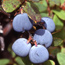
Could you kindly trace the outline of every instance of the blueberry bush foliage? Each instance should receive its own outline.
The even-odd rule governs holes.
[[[3,27],[3,31],[4,45],[5,43],[4,47],[5,47],[4,51],[0,50],[0,65],[65,65],[65,1],[63,0],[0,0],[0,25],[4,26]],[[34,64],[30,62],[28,56],[24,58],[18,56],[12,51],[11,47],[14,41],[19,38],[21,37],[28,38],[28,34],[27,32],[23,33],[18,33],[13,30],[12,26],[12,22],[14,17],[21,12],[21,8],[22,9],[24,13],[25,11],[31,19],[36,22],[39,22],[42,16],[43,17],[48,17],[52,18],[55,24],[56,28],[54,32],[52,33],[53,37],[53,42],[52,44],[48,49],[50,55],[49,59],[45,62],[41,64]],[[34,29],[36,30],[38,27],[33,26]],[[33,34],[34,30],[29,31]],[[0,43],[0,45],[1,43],[0,48],[2,48],[1,46],[3,46],[1,42]]]

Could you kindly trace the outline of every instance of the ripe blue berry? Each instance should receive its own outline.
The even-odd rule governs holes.
[[[23,57],[27,56],[30,50],[31,46],[31,44],[29,42],[27,45],[27,39],[23,38],[20,38],[18,39],[14,42],[12,46],[12,50],[18,55],[22,57]]]
[[[47,17],[43,17],[41,20],[41,22],[45,22],[44,26],[45,26],[48,31],[53,32],[55,29],[55,24],[51,18]]]
[[[42,63],[46,61],[47,59],[48,61],[49,56],[49,52],[48,51],[45,47],[41,45],[37,45],[37,48],[34,44],[34,46],[32,46],[31,50],[30,48],[29,57],[31,62],[34,63]]]
[[[34,33],[33,39],[37,41],[37,44],[45,44],[46,47],[49,47],[52,43],[53,39],[52,34],[47,30],[43,29],[39,29],[35,31],[37,32]]]
[[[32,27],[33,26],[29,19],[27,14],[25,13],[21,14],[19,14],[14,17],[13,22],[13,27],[15,31],[20,32],[24,32],[26,30],[30,30]]]

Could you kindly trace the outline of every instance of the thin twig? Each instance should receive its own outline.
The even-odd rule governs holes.
[[[51,12],[50,5],[49,7],[49,2],[50,1],[46,0],[48,6],[47,9],[50,17]]]

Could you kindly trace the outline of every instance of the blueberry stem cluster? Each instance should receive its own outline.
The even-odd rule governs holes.
[[[33,36],[29,34],[29,39],[28,37],[27,43],[29,43],[32,39],[33,43],[33,45],[34,43],[36,47],[37,45],[36,39],[35,41],[32,37]],[[31,44],[32,44],[32,43],[31,42]]]
[[[49,53],[47,49],[49,47],[50,47],[53,41],[53,37],[51,33],[52,32],[55,30],[55,25],[52,19],[48,17],[42,17],[40,22],[35,22],[31,19],[28,17],[27,13],[25,13],[21,14],[23,13],[16,15],[13,20],[13,28],[16,32],[20,32],[24,33],[24,32],[28,31],[29,34],[29,38],[28,39],[24,38],[20,38],[15,41],[12,46],[12,50],[18,55],[22,57],[24,57],[28,55],[29,53],[29,58],[31,62],[36,64],[45,62],[46,61],[49,59]],[[31,31],[35,23],[36,26],[42,26],[42,28],[36,29],[33,36],[32,35],[29,31],[30,29]],[[21,10],[22,12],[22,9]]]

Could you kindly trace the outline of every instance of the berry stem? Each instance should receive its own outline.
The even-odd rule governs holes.
[[[37,48],[37,44],[36,40],[33,40],[34,43]]]
[[[32,40],[32,36],[30,32],[28,30],[29,36],[27,43],[28,43]]]
[[[37,44],[36,40],[34,40],[30,32],[28,30],[29,36],[27,43],[29,43],[32,39],[33,43],[33,45],[34,43],[37,48]]]
[[[46,29],[44,25],[43,28],[44,29]]]
[[[32,36],[30,34],[29,37],[27,41],[27,45],[32,39]]]
[[[33,24],[34,26],[37,25],[42,26],[43,28],[44,22],[38,22]]]
[[[37,27],[33,26],[33,29],[36,30],[36,28]]]
[[[23,14],[23,9],[24,8],[20,7],[20,13]]]

